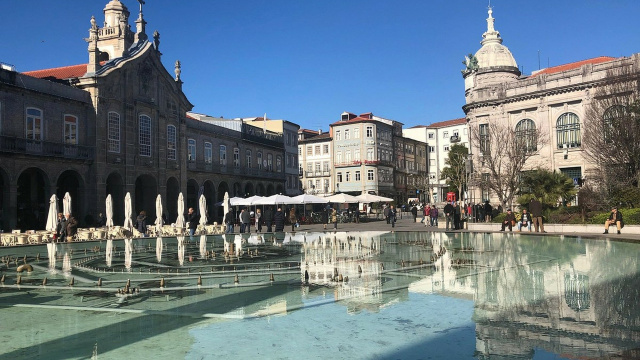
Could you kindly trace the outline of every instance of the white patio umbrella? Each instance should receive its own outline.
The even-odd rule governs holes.
[[[230,206],[238,206],[243,205],[242,203],[246,200],[243,198],[237,197],[233,197],[229,199],[229,202]]]
[[[72,200],[70,195],[69,192],[66,192],[63,198],[63,212],[65,215],[68,214],[72,214],[72,209],[71,202]]]
[[[393,199],[380,196],[366,193],[356,196],[357,199],[359,199],[359,202],[366,203],[386,202],[390,202],[394,200]]]
[[[235,198],[238,200],[235,200],[232,204],[232,205],[237,206],[246,206],[255,205],[255,203],[263,198],[263,197],[256,195],[243,199],[244,198]]]
[[[200,221],[199,224],[202,225],[206,225],[207,223],[207,206],[206,199],[204,195],[200,195],[199,202]]]
[[[298,203],[307,204],[324,203],[328,203],[329,201],[325,198],[320,197],[313,195],[307,194],[303,194],[294,197],[291,199],[293,199],[300,202]]]
[[[330,196],[325,198],[331,203],[358,203],[359,199],[354,196],[342,193],[341,193]]]
[[[158,194],[156,200],[156,218],[155,223],[157,232],[160,233],[161,230],[163,225],[163,218],[162,220],[163,210],[161,196],[162,195]]]
[[[106,208],[106,221],[105,225],[109,228],[113,227],[113,206],[111,194],[108,194],[106,198],[105,204]]]
[[[176,227],[180,228],[184,228],[185,227],[184,208],[184,198],[182,192],[180,192],[178,198],[177,210],[178,214],[177,213]]]
[[[229,211],[231,204],[230,206],[230,201],[228,192],[225,192],[225,193],[222,205],[223,207],[223,220],[224,222],[224,218]]]
[[[57,207],[57,197],[55,194],[51,196],[50,201],[49,212],[47,217],[47,221],[45,229],[48,231],[54,231],[56,230],[57,222],[57,216],[58,212]]]
[[[129,192],[128,191],[125,197],[125,207],[124,209],[125,213],[125,217],[123,227],[131,231],[132,231],[133,227],[132,214],[132,210],[131,197]]]
[[[266,205],[287,204],[297,204],[301,203],[297,201],[288,196],[278,194],[267,197],[264,197],[254,202],[253,205]]]

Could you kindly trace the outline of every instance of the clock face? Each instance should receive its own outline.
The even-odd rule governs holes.
[[[267,160],[263,160],[263,166],[266,167],[267,165]]]

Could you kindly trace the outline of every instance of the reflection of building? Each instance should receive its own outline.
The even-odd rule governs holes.
[[[7,66],[0,66],[0,229],[41,229],[45,226],[47,206],[51,193],[61,198],[68,191],[73,198],[73,211],[82,225],[90,225],[98,212],[104,212],[106,194],[112,194],[114,220],[119,223],[124,217],[124,196],[128,191],[132,195],[134,212],[145,210],[150,218],[155,218],[155,197],[162,194],[169,223],[177,216],[176,200],[180,192],[184,193],[188,207],[197,208],[198,193],[202,192],[208,200],[211,221],[219,221],[214,203],[222,200],[226,191],[235,196],[297,191],[296,125],[287,123],[275,138],[259,131],[261,125],[244,124],[236,131],[185,115],[193,107],[182,90],[181,65],[178,60],[169,73],[162,64],[159,33],[147,36],[141,8],[133,30],[129,23],[129,10],[120,0],[112,0],[104,7],[104,22],[91,18],[88,42],[89,60],[87,64],[19,73]],[[271,155],[274,169],[281,165],[282,171],[264,172],[261,168]]]

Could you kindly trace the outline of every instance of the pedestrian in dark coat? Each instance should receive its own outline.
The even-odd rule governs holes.
[[[393,205],[392,205],[389,210],[389,219],[392,226],[393,227],[395,227],[395,223],[397,219],[397,212]]]
[[[224,218],[224,222],[226,225],[226,233],[233,233],[234,231],[235,216],[232,207],[231,209],[230,207],[229,212],[226,213]]]
[[[264,213],[264,220],[267,230],[265,231],[269,232],[272,232],[272,227],[274,216],[273,210],[272,207],[267,207]]]
[[[134,225],[137,230],[141,233],[143,237],[146,237],[147,229],[146,217],[146,213],[143,209],[139,214],[136,219],[136,221]]]
[[[487,200],[484,205],[485,222],[490,222],[492,218],[492,211],[493,209],[488,200]]]
[[[67,239],[65,239],[66,233],[66,219],[62,213],[58,213],[58,221],[56,227],[56,240],[59,242],[63,242]]]
[[[76,237],[78,224],[75,218],[70,215],[72,214],[67,213],[66,215],[65,213],[66,221],[66,232],[65,236],[67,241],[73,241],[74,235]]]
[[[443,210],[445,214],[446,226],[446,230],[454,229],[455,227],[454,214],[454,209],[452,204],[448,202],[445,206]]]
[[[413,221],[415,224],[417,217],[417,208],[414,204],[411,209],[411,212],[413,216]]]
[[[274,219],[275,231],[278,232],[282,232],[284,229],[285,216],[284,215],[281,208],[278,208],[274,215]]]
[[[462,209],[461,208],[456,201],[455,203],[454,201],[453,208],[454,222],[454,226],[455,230],[457,230],[461,229],[461,213]]]
[[[534,198],[532,198],[529,205],[529,210],[531,214],[532,221],[536,232],[540,231],[544,233],[545,232],[543,222],[542,210],[542,206],[541,202]]]
[[[508,225],[509,231],[512,231],[512,227],[514,226],[516,221],[515,216],[512,212],[511,209],[508,209],[505,218],[502,223],[500,232],[501,231],[505,231],[505,227],[507,227]]]
[[[245,232],[248,233],[250,232],[250,221],[251,223],[250,213],[248,209],[243,209],[240,216],[241,226],[241,233]]]
[[[332,209],[330,208],[332,207],[327,206],[322,213],[321,221],[323,224],[323,229],[325,230],[327,229],[327,225],[329,221],[329,214]]]
[[[292,228],[291,232],[292,231],[295,231],[295,226],[297,222],[297,218],[296,214],[295,207],[293,207],[290,209],[289,216],[289,220],[291,224]]]
[[[387,224],[391,223],[390,222],[390,208],[389,206],[385,206],[384,211],[383,209],[383,214],[386,220]]]

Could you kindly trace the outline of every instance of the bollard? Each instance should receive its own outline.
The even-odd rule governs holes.
[[[200,286],[202,285],[202,278],[203,277],[199,276],[197,281],[197,285]]]
[[[20,285],[21,283],[21,277],[19,274],[16,281],[16,285]]]
[[[274,276],[272,272],[270,275],[270,281],[273,282],[274,282]]]
[[[75,279],[73,276],[69,284],[69,286],[74,286],[75,280]]]
[[[99,287],[102,286],[102,278],[99,278],[97,283],[97,287],[98,285]]]
[[[361,265],[358,265],[358,273],[362,273],[362,270]]]
[[[128,288],[129,288],[131,284],[130,279],[128,279],[125,287]]]
[[[160,280],[160,286],[161,288],[165,287],[165,280],[163,276]]]
[[[47,278],[46,277],[43,279],[42,286],[46,286],[47,282]]]
[[[239,279],[238,274],[236,274],[234,279],[234,283],[238,284],[239,283]]]

